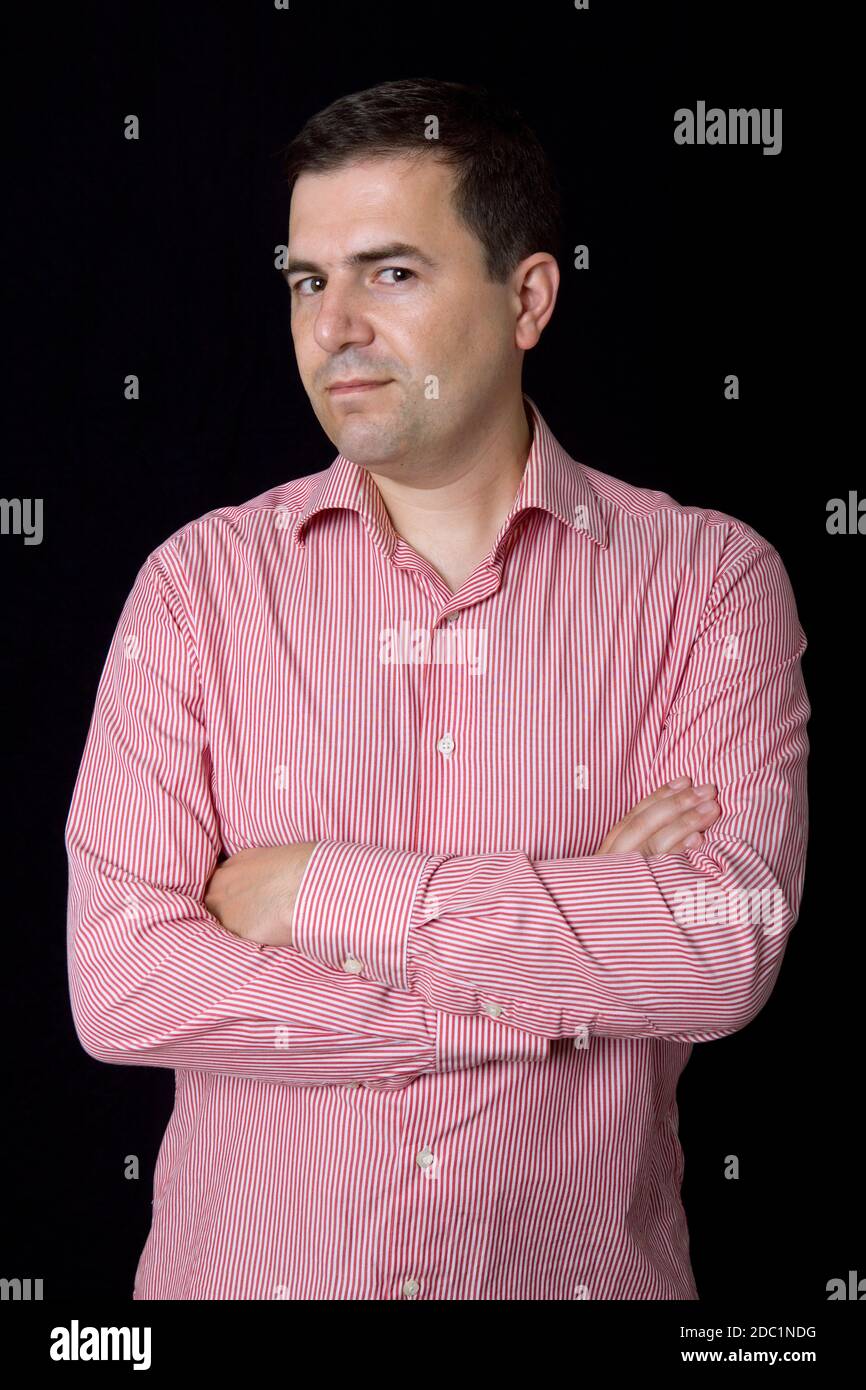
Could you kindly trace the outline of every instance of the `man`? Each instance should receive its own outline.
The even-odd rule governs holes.
[[[71,1003],[82,1046],[103,1062],[175,1068],[177,1097],[156,1165],[152,1227],[137,1269],[134,1298],[467,1299],[697,1299],[682,1208],[676,1084],[693,1046],[747,1026],[770,995],[799,906],[804,870],[808,702],[799,665],[806,642],[779,554],[745,523],[618,480],[570,459],[521,385],[522,364],[553,314],[559,280],[555,181],[534,135],[480,91],[430,80],[393,82],[341,100],[312,119],[290,147],[289,283],[293,340],[302,381],[324,431],[340,452],[329,468],[191,521],[146,557],[111,643],[67,823]]]

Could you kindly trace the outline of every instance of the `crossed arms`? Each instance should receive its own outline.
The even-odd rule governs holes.
[[[66,826],[69,873],[68,942],[70,997],[78,1037],[88,1054],[106,1062],[196,1069],[297,1086],[357,1082],[382,1089],[402,1086],[424,1072],[445,1072],[499,1060],[542,1060],[554,1039],[581,1033],[703,1041],[733,1033],[754,1018],[773,988],[802,893],[807,826],[806,779],[808,701],[799,664],[806,643],[782,561],[767,543],[744,546],[719,571],[664,724],[652,772],[653,788],[684,773],[716,787],[720,811],[700,845],[649,854],[638,849],[535,862],[522,852],[445,857],[323,839],[305,856],[291,898],[290,945],[265,947],[226,928],[204,902],[221,854],[200,683],[169,542],[140,569],[109,647]],[[136,633],[137,656],[128,656],[127,633]],[[347,956],[361,965],[361,973],[346,972]]]

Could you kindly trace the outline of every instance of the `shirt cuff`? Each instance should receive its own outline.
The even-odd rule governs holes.
[[[292,918],[292,947],[316,962],[396,988],[408,990],[407,944],[415,895],[431,856],[421,853],[325,839],[317,842],[304,870],[295,897]]]
[[[550,1040],[546,1037],[534,1035],[500,1022],[488,1014],[458,1014],[437,1012],[435,1072],[448,1072],[475,1067],[490,1061],[543,1061],[549,1058]]]

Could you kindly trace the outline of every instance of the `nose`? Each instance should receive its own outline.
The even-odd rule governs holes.
[[[341,288],[331,279],[327,284],[319,299],[314,325],[314,336],[319,347],[329,353],[338,352],[350,345],[365,345],[370,343],[374,336],[373,330],[361,314],[355,301],[352,289],[348,286]]]

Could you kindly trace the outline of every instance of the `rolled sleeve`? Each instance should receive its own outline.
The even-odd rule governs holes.
[[[425,888],[441,857],[327,839],[317,842],[305,868],[295,897],[292,931],[292,947],[314,961],[401,990],[407,990],[407,958],[413,933],[438,909],[438,899]],[[549,1058],[549,1039],[509,1025],[495,1013],[478,1012],[473,1009],[464,1014],[435,1012],[435,1072],[445,1073],[480,1066],[492,1061],[540,1061]]]
[[[447,1072],[479,1066],[489,1061],[543,1061],[549,1058],[550,1040],[509,1025],[499,1018],[485,1014],[453,1014],[441,1012],[437,1014],[436,1057],[435,1071]]]
[[[414,901],[429,858],[427,854],[326,839],[318,842],[308,861],[296,892],[292,921],[292,947],[309,958],[397,989],[407,989],[407,946]]]

